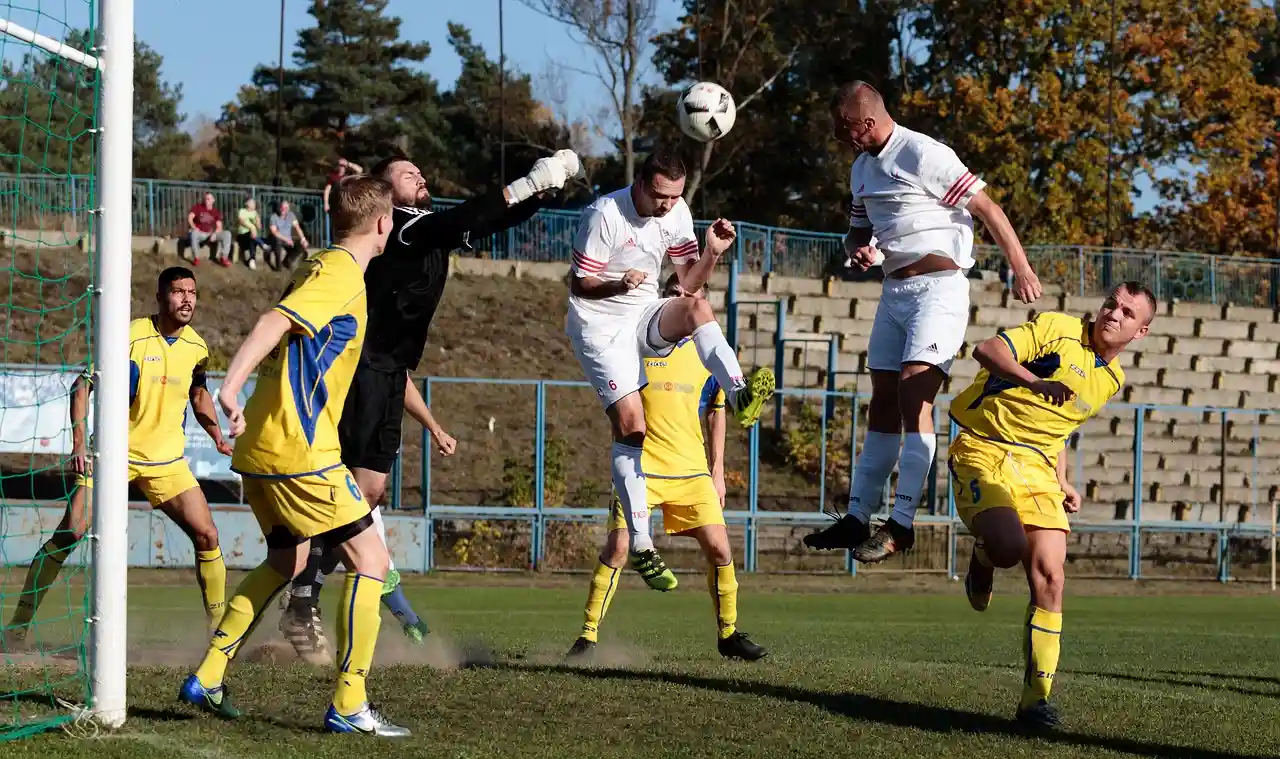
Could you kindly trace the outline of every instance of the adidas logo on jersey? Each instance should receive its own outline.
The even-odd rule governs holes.
[[[930,352],[937,353],[939,352],[938,345],[935,343],[928,346],[925,350]]]

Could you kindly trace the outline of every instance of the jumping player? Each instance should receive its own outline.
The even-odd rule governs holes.
[[[969,288],[966,271],[973,266],[973,216],[982,220],[1006,256],[1016,277],[1014,294],[1023,304],[1035,301],[1042,289],[1005,214],[985,192],[985,183],[967,169],[951,148],[893,122],[878,91],[862,81],[842,86],[831,102],[835,139],[852,147],[856,155],[850,177],[853,198],[845,247],[854,264],[864,270],[879,262],[886,276],[870,337],[868,360],[872,383],[868,430],[854,468],[846,515],[824,530],[805,536],[804,544],[817,549],[852,549],[855,560],[875,563],[914,545],[914,515],[935,457],[936,437],[932,419],[933,403],[964,340],[969,317]],[[891,518],[872,537],[869,524],[872,509],[896,464],[900,470]]]
[[[756,423],[764,403],[774,394],[775,379],[771,370],[759,368],[745,381],[733,348],[727,343],[709,304],[703,298],[659,298],[659,276],[664,259],[670,257],[682,291],[697,292],[709,278],[718,259],[736,239],[733,224],[718,218],[708,230],[701,256],[688,206],[682,198],[686,167],[676,155],[658,150],[647,157],[634,184],[599,198],[584,211],[574,243],[566,332],[587,379],[599,396],[613,427],[612,480],[628,527],[631,565],[653,590],[673,590],[678,583],[655,549],[650,535],[645,474],[641,462],[646,430],[644,407],[638,393],[647,383],[643,358],[668,356],[679,341],[690,337],[700,360],[725,390],[727,404],[745,428]]]
[[[382,253],[392,230],[392,189],[384,179],[362,176],[343,179],[331,194],[331,216],[337,244],[303,261],[277,306],[262,315],[232,361],[218,397],[237,440],[231,466],[243,477],[244,492],[267,543],[267,559],[244,578],[230,602],[201,665],[183,684],[178,698],[225,719],[239,716],[224,687],[225,672],[269,603],[307,563],[310,539],[322,535],[347,567],[339,618],[338,685],[323,721],[326,731],[396,737],[410,732],[386,720],[367,700],[365,682],[372,662],[380,621],[379,601],[389,567],[387,547],[374,527],[370,507],[341,457],[337,426],[359,362],[367,324],[364,273],[370,261]],[[256,387],[244,410],[238,405],[238,391],[261,362]]]
[[[1066,440],[1120,391],[1126,377],[1116,357],[1132,342],[1146,336],[1157,306],[1152,292],[1137,282],[1125,282],[1108,296],[1092,321],[1054,312],[1040,313],[1031,321],[987,340],[975,348],[974,357],[982,367],[974,382],[952,400],[950,416],[961,430],[951,445],[948,463],[959,515],[976,540],[965,580],[966,593],[973,609],[983,612],[991,602],[995,567],[1011,568],[1022,562],[1030,591],[1024,630],[1025,678],[1017,713],[1017,721],[1036,727],[1052,727],[1062,722],[1059,712],[1048,700],[1059,658],[1068,516],[1080,509],[1081,497],[1066,479]]]
[[[130,354],[131,376],[128,480],[138,486],[153,507],[171,518],[194,543],[197,577],[210,627],[216,626],[224,610],[226,571],[217,531],[206,499],[184,456],[186,443],[184,424],[187,403],[222,455],[233,452],[222,436],[212,398],[206,386],[207,345],[191,325],[197,301],[195,274],[183,267],[170,267],[159,274],[156,297],[157,313],[130,322]],[[92,461],[85,441],[90,392],[94,389],[92,368],[88,368],[73,382],[70,406],[74,467],[77,474],[74,493],[55,532],[33,558],[6,637],[11,641],[23,641],[46,591],[91,524]]]
[[[682,339],[666,358],[645,358],[645,371],[650,383],[640,392],[647,426],[643,457],[648,506],[663,509],[666,534],[695,538],[708,561],[707,580],[718,628],[717,648],[721,656],[755,661],[766,656],[766,650],[736,628],[738,587],[728,535],[723,516],[725,420],[723,391],[703,366],[690,339]],[[596,645],[599,627],[619,586],[619,574],[627,556],[628,544],[627,525],[619,499],[615,496],[610,515],[607,539],[592,578],[582,632],[568,653],[569,659],[588,655]],[[677,276],[670,276],[664,289],[663,298],[680,297],[681,291]],[[705,298],[705,290],[700,290],[689,297]]]
[[[433,213],[427,184],[416,164],[403,157],[384,158],[370,172],[393,185],[394,227],[383,255],[373,260],[364,276],[369,305],[368,335],[347,400],[339,430],[343,460],[372,507],[377,532],[385,536],[379,505],[385,493],[387,479],[400,450],[406,390],[425,350],[429,327],[448,279],[449,252],[476,244],[490,235],[522,223],[544,206],[543,201],[581,171],[581,163],[573,151],[565,150],[537,161],[525,177],[450,209]],[[317,606],[324,574],[337,564],[321,539],[304,571],[295,579],[280,629],[304,660],[325,659],[327,647]],[[427,629],[399,587],[399,576],[392,564],[383,601],[401,622],[403,631],[415,642],[421,642]]]

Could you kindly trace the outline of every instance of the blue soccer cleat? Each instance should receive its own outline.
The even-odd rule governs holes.
[[[192,674],[184,681],[178,696],[179,701],[192,705],[206,712],[223,719],[234,719],[240,717],[242,713],[231,704],[228,692],[225,686],[218,686],[214,688],[207,688],[201,684],[196,675]]]
[[[409,729],[394,724],[381,715],[376,706],[366,702],[361,710],[351,715],[339,715],[334,706],[330,706],[325,716],[324,725],[327,732],[336,733],[354,733],[382,737],[406,737],[410,735]]]

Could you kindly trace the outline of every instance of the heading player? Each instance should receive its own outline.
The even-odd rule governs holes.
[[[727,403],[745,428],[757,423],[762,407],[776,389],[773,372],[763,367],[745,381],[734,349],[727,343],[710,305],[703,298],[659,298],[658,283],[664,259],[670,257],[682,291],[696,292],[708,281],[718,259],[736,239],[733,224],[718,218],[709,229],[700,255],[690,210],[682,197],[686,171],[682,160],[671,152],[655,151],[646,158],[636,183],[601,197],[584,210],[574,243],[566,332],[587,379],[600,398],[613,427],[612,482],[621,504],[629,532],[631,564],[651,588],[671,591],[678,583],[657,552],[650,536],[645,477],[641,462],[646,430],[644,408],[638,393],[647,383],[643,358],[668,356],[680,340],[691,337],[700,360],[725,390]]]
[[[1059,657],[1065,563],[1070,514],[1080,509],[1081,497],[1067,480],[1065,441],[1120,390],[1126,378],[1116,357],[1132,342],[1146,336],[1157,306],[1153,294],[1139,282],[1125,282],[1108,296],[1092,321],[1054,312],[1039,313],[1034,320],[984,341],[973,352],[982,369],[972,383],[952,400],[950,414],[961,430],[951,444],[948,463],[959,515],[976,540],[964,583],[971,607],[984,612],[992,598],[994,567],[1010,568],[1023,563],[1030,593],[1024,633],[1025,681],[1017,712],[1017,721],[1036,727],[1052,727],[1062,722],[1059,712],[1048,700]]]
[[[128,477],[142,492],[152,506],[171,518],[194,543],[197,577],[210,627],[216,625],[223,613],[226,571],[209,505],[184,456],[186,441],[184,426],[187,403],[219,452],[230,456],[232,448],[223,440],[212,398],[206,386],[207,345],[191,326],[198,298],[194,273],[183,267],[169,267],[158,276],[156,297],[157,313],[131,321],[129,346],[131,375]],[[85,443],[89,402],[93,384],[93,369],[88,366],[72,385],[70,407],[76,488],[56,531],[33,558],[6,637],[11,641],[22,641],[43,597],[91,523],[92,458]]]
[[[649,508],[663,508],[665,533],[696,539],[708,562],[707,580],[718,627],[717,649],[722,656],[753,661],[766,656],[766,651],[737,628],[737,583],[723,511],[725,493],[724,470],[725,419],[723,390],[702,364],[689,338],[681,339],[667,358],[646,357],[645,371],[650,383],[640,392],[647,426],[642,460]],[[597,642],[598,629],[618,588],[620,568],[626,559],[629,542],[621,503],[615,495],[611,510],[606,541],[592,578],[582,633],[567,654],[571,659],[589,654]],[[677,276],[672,275],[664,286],[663,297],[679,297],[682,293]],[[705,288],[686,297],[705,298]]]
[[[893,122],[880,95],[871,85],[856,81],[842,87],[830,102],[835,139],[852,147],[856,155],[850,174],[852,202],[845,250],[862,270],[881,263],[886,278],[870,336],[867,361],[872,382],[867,434],[854,468],[846,516],[827,528],[804,537],[805,545],[821,549],[852,549],[855,560],[875,563],[914,545],[914,516],[937,450],[932,415],[934,401],[964,340],[969,317],[969,286],[965,271],[973,266],[973,216],[983,221],[1008,259],[1016,278],[1014,293],[1021,302],[1032,303],[1042,291],[1016,235],[1000,207],[984,193],[985,183],[967,169],[951,148]],[[872,537],[869,526],[872,509],[896,464],[900,470],[892,515]]]
[[[433,213],[431,196],[419,167],[402,155],[383,159],[370,172],[393,186],[393,228],[384,254],[372,261],[364,277],[370,307],[367,337],[339,429],[343,460],[372,507],[378,534],[385,536],[379,505],[385,493],[387,478],[400,451],[406,392],[416,397],[410,376],[422,359],[431,322],[448,280],[449,253],[524,222],[544,206],[544,200],[582,170],[580,161],[574,152],[565,149],[535,162],[527,176],[450,209]],[[280,629],[302,657],[310,660],[328,658],[317,605],[324,575],[337,564],[322,542],[293,584]],[[399,587],[399,576],[392,563],[383,600],[401,622],[405,634],[420,643],[427,629]],[[442,437],[436,443],[444,448],[450,447]]]
[[[245,495],[265,537],[268,558],[245,577],[230,602],[200,667],[184,682],[178,698],[225,719],[239,716],[224,687],[226,669],[271,601],[306,564],[310,539],[322,535],[347,567],[339,618],[340,649],[336,692],[323,720],[326,731],[395,737],[408,735],[409,730],[392,724],[367,702],[365,681],[372,662],[380,620],[379,600],[389,567],[388,549],[374,527],[370,507],[341,458],[338,424],[356,370],[367,325],[364,274],[371,260],[382,253],[392,229],[392,189],[383,179],[363,176],[343,179],[331,194],[331,209],[336,245],[303,261],[276,307],[262,315],[232,361],[218,397],[237,439],[231,466],[242,476]],[[260,362],[257,384],[246,408],[241,409],[237,393]]]

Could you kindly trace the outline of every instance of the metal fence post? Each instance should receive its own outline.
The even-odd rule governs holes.
[[[422,434],[421,456],[422,460],[421,493],[425,534],[424,535],[424,561],[425,571],[430,572],[434,567],[434,541],[435,535],[430,494],[430,450],[427,432],[424,427]],[[430,376],[422,379],[422,392],[425,404],[430,408],[432,402]]]
[[[1077,296],[1085,296],[1086,268],[1086,261],[1083,247],[1078,247],[1077,251],[1079,274],[1079,287]]]
[[[776,309],[775,318],[775,363],[774,370],[777,389],[785,388],[784,376],[785,370],[785,348],[786,342],[784,337],[786,326],[786,315],[783,300],[779,299]],[[780,398],[775,397],[775,404],[774,417],[775,431],[781,431],[783,404]]]
[[[146,180],[147,203],[148,228],[150,235],[155,236],[156,232],[155,219],[155,191],[153,179]]]
[[[738,273],[738,264],[736,255],[729,260],[729,273],[726,299],[727,321],[727,340],[736,350],[739,346],[737,277]]]
[[[751,572],[757,571],[758,563],[758,536],[756,532],[758,526],[755,521],[758,514],[759,490],[758,474],[759,448],[759,424],[754,424],[749,431],[748,501],[748,509],[751,514],[748,525],[748,533],[747,560],[750,564],[746,569]]]
[[[1143,493],[1143,465],[1144,407],[1139,405],[1135,410],[1135,420],[1133,463],[1134,468],[1133,487],[1133,524],[1131,529],[1130,562],[1130,577],[1134,580],[1139,579],[1141,572],[1141,520]]]
[[[545,381],[539,381],[536,386],[535,479],[535,497],[536,515],[533,519],[530,552],[531,569],[537,570],[541,566],[543,542],[545,495]]]

